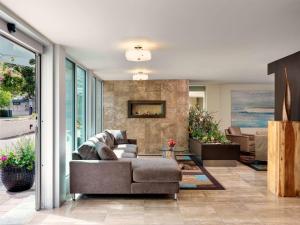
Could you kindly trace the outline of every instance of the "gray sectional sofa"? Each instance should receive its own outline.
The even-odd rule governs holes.
[[[91,138],[77,149],[73,154],[73,159],[70,163],[70,192],[75,200],[75,193],[94,194],[173,194],[175,199],[179,190],[179,183],[182,179],[182,175],[176,161],[172,159],[156,158],[137,158],[138,148],[136,140],[127,139],[126,131],[114,130],[107,130]]]

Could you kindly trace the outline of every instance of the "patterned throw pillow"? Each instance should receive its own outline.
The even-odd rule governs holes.
[[[114,148],[115,139],[113,135],[108,131],[110,130],[106,130],[103,132],[107,135],[106,136],[105,144],[112,149]]]
[[[126,130],[108,130],[108,132],[112,134],[114,136],[115,142],[114,144],[116,145],[121,144],[128,144],[127,134]]]
[[[99,142],[96,147],[97,151],[97,152],[99,156],[102,160],[118,160],[117,156],[115,154],[106,144]]]
[[[78,149],[78,153],[82,159],[83,160],[100,160],[100,158],[96,150],[96,144],[99,142],[97,138],[92,138],[82,144]]]

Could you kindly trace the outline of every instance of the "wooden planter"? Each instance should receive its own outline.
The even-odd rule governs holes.
[[[232,166],[236,166],[236,160],[239,160],[240,154],[240,145],[235,143],[229,144],[222,144],[206,143],[202,143],[198,140],[190,139],[189,142],[189,148],[191,152],[195,155],[207,165],[217,166],[218,165],[223,166],[221,165],[227,166],[225,165]],[[230,163],[228,162],[233,161]]]
[[[300,122],[292,121],[270,121],[268,125],[268,190],[278,196],[283,197],[291,197],[300,196]]]

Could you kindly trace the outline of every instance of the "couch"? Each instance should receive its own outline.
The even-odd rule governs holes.
[[[70,191],[75,201],[75,193],[94,194],[172,194],[176,200],[179,190],[179,183],[182,179],[182,175],[177,163],[174,159],[156,158],[137,158],[138,148],[136,140],[127,139],[126,135],[126,131],[114,130],[106,130],[106,131],[96,135],[88,140],[73,153],[73,159],[70,163]]]

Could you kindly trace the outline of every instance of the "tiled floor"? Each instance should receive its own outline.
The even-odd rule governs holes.
[[[31,220],[26,224],[61,225],[84,225],[116,224],[123,225],[150,225],[155,224],[178,225],[199,225],[203,224],[210,225],[214,224],[221,225],[241,224],[246,225],[300,225],[300,198],[278,198],[267,192],[266,187],[266,172],[258,172],[240,164],[238,167],[227,168],[221,167],[208,168],[211,173],[226,187],[225,191],[180,191],[178,202],[167,198],[160,198],[156,197],[152,198],[118,196],[116,197],[103,197],[83,198],[74,202],[69,201],[61,208],[47,211],[35,212]]]
[[[11,193],[7,192],[5,188],[0,181],[0,225],[25,224],[29,222],[32,219],[36,212],[35,211],[35,202],[34,197],[35,199],[35,193],[34,189],[30,189],[30,190],[18,193]]]

